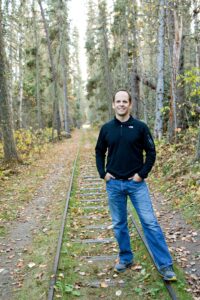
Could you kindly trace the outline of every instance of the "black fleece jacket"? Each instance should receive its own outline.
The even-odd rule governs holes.
[[[154,164],[156,156],[155,146],[150,131],[146,124],[130,116],[127,122],[121,122],[116,118],[105,124],[101,128],[95,149],[96,153],[96,165],[101,178],[105,177],[106,172],[110,173],[118,179],[127,179],[137,173],[138,173],[141,178],[146,178],[148,175]],[[107,153],[106,171],[105,168],[105,163],[106,151]],[[144,150],[146,154],[144,158]]]

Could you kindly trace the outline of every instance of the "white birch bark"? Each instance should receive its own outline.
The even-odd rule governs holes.
[[[154,137],[160,140],[162,138],[163,130],[163,122],[162,111],[163,107],[164,89],[164,47],[165,27],[165,10],[164,6],[165,4],[165,0],[160,0],[159,15],[159,19],[158,40],[158,45],[157,66],[157,77],[156,98],[156,109],[155,116],[154,133]]]

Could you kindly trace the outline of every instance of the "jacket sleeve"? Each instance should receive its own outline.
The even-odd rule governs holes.
[[[143,167],[138,173],[138,175],[142,178],[147,178],[148,176],[148,174],[151,170],[155,162],[156,158],[156,151],[154,142],[151,134],[149,128],[148,128],[145,123],[143,138],[143,147],[145,151],[146,155],[145,160]]]
[[[99,172],[100,178],[104,179],[105,175],[106,175],[105,166],[105,159],[107,148],[107,144],[105,140],[105,131],[102,126],[99,135],[95,149],[96,157],[96,164],[98,172]]]

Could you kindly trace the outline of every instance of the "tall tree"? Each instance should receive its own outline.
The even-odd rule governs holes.
[[[36,90],[35,94],[37,106],[37,118],[38,126],[39,128],[43,128],[42,115],[41,103],[40,86],[40,77],[39,58],[39,42],[38,31],[37,20],[37,16],[35,6],[35,0],[33,0],[32,6],[33,20],[34,29],[35,45],[35,70],[36,68],[35,80]]]
[[[99,30],[100,48],[99,50],[103,60],[104,82],[104,83],[106,90],[107,103],[108,107],[109,117],[110,119],[112,115],[112,101],[111,101],[113,93],[113,83],[111,75],[109,57],[109,50],[108,35],[107,20],[106,1],[104,0],[100,0],[98,1],[99,15]]]
[[[180,62],[181,47],[183,27],[182,19],[182,15],[178,15],[178,8],[175,4],[168,1],[168,6],[171,7],[167,9],[168,15],[168,39],[169,59],[169,63],[171,71],[170,102],[169,123],[168,128],[169,142],[173,142],[174,137],[176,136],[177,124],[177,78]]]
[[[128,29],[129,21],[130,5],[129,0],[116,0],[114,4],[113,13],[113,22],[111,26],[111,31],[113,38],[113,43],[115,46],[110,51],[110,56],[112,72],[113,84],[114,90],[116,90],[123,87],[129,89],[129,72],[128,68],[129,58],[128,56],[129,52],[129,31]]]
[[[163,121],[162,112],[163,108],[164,92],[164,64],[165,34],[165,7],[164,9],[165,4],[165,0],[160,0],[159,3],[159,20],[158,41],[158,45],[157,66],[157,77],[156,98],[156,111],[154,129],[154,134],[155,138],[161,139],[162,138],[163,130]]]
[[[138,71],[138,52],[137,33],[137,29],[136,31],[137,23],[137,3],[133,0],[132,7],[132,19],[133,17],[132,26],[133,48],[132,53],[132,63],[131,82],[131,94],[133,102],[133,113],[135,117],[139,119],[139,105],[140,93],[139,82],[137,77]]]
[[[198,0],[192,2],[194,3],[193,17],[194,19],[195,38],[196,46],[195,44],[196,49],[195,53],[196,59],[196,67],[199,68],[200,68],[200,31],[199,27],[200,19],[200,4]]]
[[[21,128],[22,128],[23,124],[23,116],[22,118],[23,110],[22,112],[23,106],[23,80],[24,82],[23,73],[23,64],[24,66],[23,59],[23,47],[24,33],[23,24],[24,6],[24,1],[22,0],[19,7],[19,22],[18,41],[19,39],[18,48],[18,56],[19,66],[18,64],[19,70],[19,77],[18,96],[18,104],[19,102],[18,109],[18,127]]]
[[[19,161],[19,158],[16,149],[15,142],[13,134],[12,124],[10,114],[10,108],[8,96],[7,79],[8,70],[7,69],[4,41],[3,32],[3,18],[1,9],[2,5],[1,0],[0,1],[0,116],[1,124],[3,139],[4,159],[7,161]]]
[[[69,50],[69,45],[68,24],[68,20],[67,3],[66,3],[62,0],[60,0],[59,3],[58,10],[57,8],[58,18],[59,35],[60,39],[59,38],[60,46],[60,60],[62,72],[62,76],[63,94],[64,117],[64,127],[66,134],[67,138],[71,137],[70,130],[69,106],[68,84],[68,76],[69,72],[68,70],[69,62],[68,64]]]
[[[75,103],[75,125],[79,128],[80,128],[82,116],[81,118],[81,104],[83,96],[82,89],[82,79],[80,66],[79,53],[79,34],[77,29],[76,26],[73,30],[72,47],[73,48],[72,53],[72,68],[73,88],[73,95]]]
[[[59,139],[61,138],[61,124],[59,107],[58,90],[57,81],[57,77],[55,65],[53,58],[53,54],[52,52],[50,38],[48,25],[46,20],[44,10],[42,5],[41,0],[38,0],[38,1],[40,8],[46,36],[48,49],[49,57],[51,68],[51,74],[53,86],[54,99],[53,104],[53,122],[52,139],[54,139],[54,128],[58,129],[57,130],[57,134]]]

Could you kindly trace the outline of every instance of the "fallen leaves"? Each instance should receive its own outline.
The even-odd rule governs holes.
[[[82,276],[85,276],[87,274],[84,272],[80,272],[78,273]]]
[[[19,268],[22,268],[24,265],[24,261],[21,259],[19,259],[16,265],[18,269]]]
[[[107,288],[108,286],[109,285],[105,282],[101,282],[100,285],[101,288]]]
[[[115,294],[117,297],[118,295],[118,297],[122,295],[122,291],[121,290],[117,290]]]
[[[30,262],[28,265],[28,266],[30,269],[36,266],[37,265],[33,262]]]
[[[6,270],[2,268],[1,270],[0,268],[0,273],[2,273]]]
[[[142,266],[140,265],[136,265],[138,264],[134,265],[131,267],[131,270],[138,271],[142,270]]]

